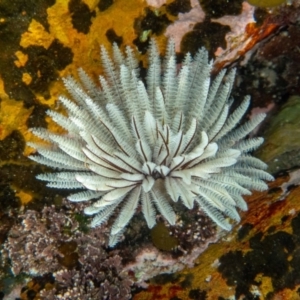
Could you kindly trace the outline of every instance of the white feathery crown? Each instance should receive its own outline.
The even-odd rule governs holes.
[[[227,217],[237,221],[241,220],[236,209],[247,210],[247,205],[242,196],[251,194],[250,190],[264,190],[268,188],[264,181],[274,179],[265,170],[266,164],[248,154],[262,144],[263,138],[247,138],[248,134],[265,118],[265,114],[258,114],[240,126],[237,125],[249,107],[250,98],[247,96],[237,108],[230,114],[230,107],[233,101],[230,95],[236,72],[232,69],[226,76],[226,70],[222,70],[211,83],[210,74],[214,63],[208,60],[208,52],[204,49],[200,49],[193,59],[188,53],[177,72],[174,43],[170,40],[167,47],[165,58],[162,63],[155,41],[151,42],[149,53],[149,65],[145,85],[139,75],[138,62],[131,48],[126,46],[125,56],[115,44],[113,48],[113,61],[109,56],[105,48],[101,46],[101,56],[106,75],[99,77],[101,88],[94,83],[82,69],[78,71],[81,84],[69,76],[63,80],[72,100],[60,95],[59,99],[67,112],[67,116],[51,110],[46,113],[59,125],[66,130],[67,134],[57,134],[41,128],[35,128],[31,131],[41,139],[47,141],[49,145],[29,143],[39,153],[29,157],[39,163],[58,169],[56,173],[37,175],[38,179],[46,181],[48,187],[68,189],[83,189],[67,198],[74,202],[93,200],[91,205],[85,209],[85,214],[94,216],[91,223],[92,227],[99,226],[108,220],[118,206],[122,207],[112,226],[109,245],[114,246],[118,241],[128,223],[140,205],[149,229],[155,225],[157,211],[173,226],[176,221],[176,215],[171,203],[179,201],[190,210],[197,204],[217,225],[227,230],[232,229]]]

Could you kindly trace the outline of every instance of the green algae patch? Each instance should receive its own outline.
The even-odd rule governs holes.
[[[160,250],[167,251],[171,251],[176,247],[178,246],[178,240],[174,237],[170,235],[169,230],[164,223],[160,222],[155,225],[151,231],[151,238],[154,245],[156,247]]]
[[[252,5],[259,7],[273,7],[278,6],[286,2],[286,0],[248,0],[248,2]]]
[[[62,257],[58,257],[58,260],[60,264],[69,269],[71,269],[77,266],[78,262],[79,255],[78,254],[76,251],[77,249],[77,243],[74,241],[66,241],[68,242],[63,242],[58,248],[59,252],[63,255]]]
[[[268,171],[271,173],[277,173],[283,170],[289,169],[294,166],[296,161],[300,162],[300,121],[299,117],[300,113],[300,96],[292,96],[276,115],[272,119],[264,135],[265,137],[265,141],[264,146],[257,151],[256,156],[268,164]]]

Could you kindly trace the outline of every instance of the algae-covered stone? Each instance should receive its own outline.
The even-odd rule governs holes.
[[[289,169],[300,164],[300,96],[292,96],[282,108],[278,114],[274,116],[265,133],[265,142],[263,147],[257,151],[256,157],[257,156],[269,165],[268,171],[271,173],[276,173],[283,170]]]

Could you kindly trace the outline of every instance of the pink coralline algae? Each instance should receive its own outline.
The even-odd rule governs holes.
[[[20,216],[22,220],[20,224],[15,225],[11,230],[2,250],[2,255],[5,261],[10,260],[12,272],[16,275],[24,273],[34,276],[52,273],[55,279],[54,289],[41,291],[42,299],[111,299],[122,300],[131,299],[131,286],[133,282],[126,273],[122,272],[123,266],[121,258],[115,250],[108,253],[105,249],[106,238],[104,228],[91,230],[87,233],[81,232],[80,223],[75,220],[74,215],[75,208],[72,210],[73,216],[66,214],[63,208],[58,212],[54,206],[43,208],[41,213],[31,210]]]
[[[42,213],[43,217],[41,218],[36,211],[28,210],[25,214],[20,216],[22,220],[21,224],[14,226],[9,233],[9,236],[2,250],[3,256],[9,258],[12,263],[11,269],[14,275],[17,275],[21,273],[27,273],[33,275],[41,275],[46,273],[55,271],[59,266],[58,258],[63,256],[58,250],[58,246],[61,240],[62,241],[70,239],[70,237],[65,235],[63,231],[64,226],[71,226],[71,231],[75,231],[78,224],[74,223],[70,224],[68,217],[60,213],[56,213],[54,207],[45,207]],[[51,224],[48,220],[51,213]]]
[[[79,299],[83,300],[96,299],[117,299],[122,300],[131,299],[131,288],[132,282],[129,278],[125,278],[117,274],[121,271],[122,267],[121,257],[117,255],[110,257],[103,261],[101,258],[96,255],[88,258],[88,263],[85,263],[80,270],[70,269],[72,270],[62,269],[54,273],[57,286],[60,287],[48,291],[44,289],[41,293],[41,297],[46,300],[59,299]],[[87,244],[87,250],[90,250]]]

